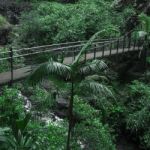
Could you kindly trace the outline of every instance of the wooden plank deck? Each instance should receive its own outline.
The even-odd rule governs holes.
[[[22,67],[24,68],[17,69],[13,71],[13,81],[19,80],[24,78],[28,76],[31,72],[32,70],[32,66],[28,66],[26,67]],[[0,85],[3,85],[9,83],[11,79],[11,72],[9,71],[7,72],[0,73]],[[67,64],[68,64],[72,63],[73,59],[73,57],[67,57],[64,59],[64,63]],[[86,59],[89,60],[94,58],[94,54],[92,51],[91,53],[87,53],[86,55]],[[118,54],[119,54],[123,53],[128,52],[129,49],[127,48],[125,48],[123,52],[123,49],[118,49]],[[103,52],[102,51],[98,51],[97,53],[96,51],[96,58],[101,58],[103,54]],[[104,57],[106,57],[110,56],[110,50],[105,50],[104,53]],[[114,50],[111,50],[111,55],[113,55],[117,54],[117,50],[116,49],[112,49]],[[130,50],[131,51],[136,51],[138,50],[137,46],[136,48],[131,47]]]

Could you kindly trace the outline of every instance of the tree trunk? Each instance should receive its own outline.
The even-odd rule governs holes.
[[[150,45],[149,46],[148,36],[149,36],[148,34],[145,38],[145,43],[143,47],[144,53],[144,58],[145,56],[144,61],[145,75],[145,80],[148,81],[147,76],[147,70],[148,64],[147,60],[148,56],[148,52]]]
[[[72,84],[71,82],[72,85],[71,90],[71,99],[70,100],[68,113],[69,119],[69,125],[68,132],[67,145],[66,150],[70,150],[70,145],[71,135],[73,124],[73,106],[74,92],[74,85],[72,80]]]

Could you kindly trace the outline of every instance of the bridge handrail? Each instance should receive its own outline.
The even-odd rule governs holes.
[[[54,46],[59,46],[72,44],[76,44],[81,43],[82,44],[83,42],[83,44],[87,42],[89,40],[85,40],[83,41],[69,42],[63,43],[59,43],[47,45],[35,46],[36,47],[24,48],[18,49],[18,51],[21,50],[19,51],[24,50],[28,49],[27,50],[31,49],[35,49],[38,48],[36,49],[41,48],[49,47],[47,48]],[[100,42],[106,41],[113,40],[111,39],[115,39],[117,38],[113,38],[109,39],[99,39],[101,40],[97,39],[93,41],[95,42],[99,41],[98,42],[102,41]]]
[[[42,51],[44,50],[41,51],[30,53],[25,54],[21,55],[17,55],[16,57],[14,54],[13,58],[17,58],[22,57],[29,56],[42,53],[51,52],[55,52],[61,50],[72,48],[77,48],[82,46],[85,44],[79,44],[81,45],[76,45],[64,47],[57,48],[49,50]],[[114,40],[110,42],[107,41],[101,42],[92,43],[92,45],[99,44],[101,44],[99,43],[103,44],[102,46],[92,48],[88,49],[91,50],[95,48],[101,48],[105,46],[109,45],[118,41],[118,39],[116,40]],[[1,58],[0,61],[5,60],[7,60],[11,58],[12,57],[4,57],[6,58]],[[68,51],[67,49],[67,52],[77,52],[77,50]],[[122,39],[124,38],[119,38],[119,41],[121,41],[121,39],[124,40]],[[104,45],[103,43],[107,43],[105,44]],[[17,52],[15,51],[14,51],[12,52]],[[62,51],[60,52],[65,52],[63,51]],[[80,51],[79,49],[78,51]]]
[[[69,42],[63,43],[59,43],[48,45],[37,46],[28,48],[23,48],[15,50],[12,51],[15,52],[25,51],[37,49],[44,48],[49,48],[55,46],[60,46],[64,45],[73,44],[81,43],[80,46],[83,42],[84,45],[88,40],[85,40],[81,41]],[[120,38],[120,39],[128,35],[132,32],[136,30],[132,30],[130,31],[124,35],[120,37],[116,38],[112,37],[114,38],[104,39],[102,39],[98,40],[100,39],[95,39],[94,41],[96,44],[97,40],[98,42],[102,42],[103,43],[102,41],[107,41],[114,40]],[[0,54],[9,54],[10,52],[11,51],[8,51],[4,52],[0,52]]]
[[[34,50],[44,48],[42,49],[48,48],[52,48],[50,47],[57,46],[67,45],[69,46],[67,47],[72,46],[67,44],[73,44],[82,43],[77,45],[72,45],[73,46],[84,45],[86,41],[78,41],[80,42],[75,42],[61,43],[49,45],[37,46],[35,47],[25,48],[14,50],[12,51],[15,52],[19,52],[23,51]],[[117,38],[112,38],[110,39],[106,39],[108,40],[104,39],[100,40],[101,41],[95,40],[93,43],[95,44],[98,43],[96,44],[103,43],[104,40],[105,42],[108,41],[108,43],[111,39],[112,40]],[[8,51],[4,52],[0,52],[0,54],[9,54],[10,52],[11,51]]]
[[[84,42],[86,41],[76,41],[78,42],[73,42],[63,43],[48,45],[40,46],[28,48],[24,48],[16,50],[11,51],[13,52],[13,56],[5,57],[1,58],[0,61],[5,60],[7,60],[11,58],[17,58],[27,56],[33,55],[45,52],[53,52],[65,49],[76,48],[83,46],[85,44]],[[103,43],[107,43],[108,44],[103,44],[103,45],[99,47],[94,47],[96,48],[100,48],[105,46],[108,45],[112,44],[112,43],[117,41],[120,40],[120,41],[124,39],[125,39],[126,35],[127,36],[135,30],[131,30],[131,31],[125,34],[125,35],[118,38],[113,38],[107,39],[107,40],[102,42],[102,41],[95,42],[99,39],[97,39],[95,40],[93,44],[92,42],[92,45],[97,44]],[[62,46],[62,44],[67,45],[69,43],[73,44],[74,43],[80,43],[79,42],[84,44],[73,45],[65,47],[60,47],[51,49],[52,50],[47,50],[35,52],[33,50],[33,53],[29,53],[21,55],[15,55],[16,53],[14,52],[20,52],[24,50],[24,51],[38,49],[42,48],[44,49],[51,48],[53,46],[60,46],[60,45]],[[0,53],[1,54],[9,54],[10,56],[11,52],[9,51],[5,52]],[[70,52],[74,52],[78,50],[76,50],[72,51],[74,50],[70,51]],[[68,49],[67,52],[69,52]],[[103,38],[102,40],[104,40]]]

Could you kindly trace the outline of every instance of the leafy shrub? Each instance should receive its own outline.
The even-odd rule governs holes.
[[[129,87],[129,92],[130,96],[128,100],[127,111],[128,109],[127,117],[126,115],[127,128],[140,137],[141,141],[141,146],[142,144],[144,148],[148,148],[149,149],[150,144],[148,138],[149,140],[148,132],[150,129],[149,125],[150,119],[150,112],[149,114],[150,106],[150,86],[142,82],[136,81],[134,81]]]
[[[66,145],[66,136],[67,130],[65,129],[68,129],[62,126],[59,126],[49,125],[48,130],[48,136],[49,140],[48,140],[50,144],[50,148],[53,150],[60,149],[65,149]]]
[[[19,91],[17,89],[9,88],[5,87],[3,90],[2,95],[0,97],[0,121],[4,124],[6,124],[14,118],[15,119],[20,118],[24,116],[24,106],[22,97],[19,96]]]
[[[90,94],[88,90],[86,91],[82,89],[83,94],[82,97],[87,103],[86,104],[91,108],[92,105],[94,107],[92,107],[94,111],[97,110],[95,113],[95,114],[99,114],[99,116],[101,119],[102,123],[108,123],[110,127],[116,131],[116,134],[119,133],[122,126],[124,122],[125,115],[124,114],[125,110],[125,106],[123,106],[123,102],[120,101],[120,97],[116,94],[115,90],[113,90],[113,88],[115,89],[114,85],[113,87],[109,86],[109,89],[111,89],[112,94],[110,95],[105,95],[95,94],[94,96],[90,96]],[[87,112],[87,110],[85,110],[85,114],[88,116],[89,115],[89,117],[93,118],[96,116],[90,116],[94,114],[93,113],[89,114]],[[99,81],[104,83],[103,84],[108,86],[108,84],[106,84],[105,81]],[[84,109],[79,107],[77,110],[79,109],[79,113],[81,109],[84,110]],[[118,86],[116,88],[118,91]],[[83,106],[87,107],[85,105],[85,104]],[[84,113],[83,115],[80,116],[84,116]]]
[[[144,135],[140,137],[140,138],[142,145],[143,148],[148,149],[150,148],[150,130],[147,131],[147,129],[144,134],[142,134]]]
[[[33,139],[31,134],[29,134],[26,130],[26,128],[30,120],[30,116],[28,113],[24,119],[20,118],[22,119],[17,119],[17,120],[13,118],[13,121],[11,125],[11,128],[0,128],[0,144],[1,142],[0,148],[4,150],[9,149],[13,149],[18,150],[23,149],[21,150],[30,149],[35,149],[36,147]]]
[[[51,109],[55,104],[55,100],[52,95],[52,93],[47,91],[43,88],[41,88],[38,86],[34,87],[34,88],[32,92],[32,96],[31,94],[30,98],[32,102],[32,103],[36,105],[36,109],[35,107],[36,110],[46,111]]]
[[[91,118],[93,118],[97,116],[98,118],[98,116],[101,117],[97,114],[99,114],[99,111],[96,110],[87,103],[85,102],[77,96],[75,96],[74,109],[74,114],[77,119],[82,120],[87,120]]]
[[[93,149],[97,150],[101,149],[106,150],[114,150],[115,148],[114,144],[112,143],[112,139],[113,139],[110,134],[110,130],[108,127],[108,126],[102,124],[101,122],[101,118],[102,118],[98,110],[96,110],[92,107],[77,96],[75,96],[74,107],[74,115],[79,119],[75,126],[73,133],[74,137],[74,141],[73,145],[74,149],[81,149],[82,146],[84,150],[85,149],[88,150]]]
[[[47,2],[41,3],[36,5],[33,10],[29,13],[25,14],[22,15],[21,20],[20,26],[18,29],[19,36],[18,38],[20,42],[31,45],[37,45],[54,43],[70,41],[75,41],[88,39],[92,35],[96,32],[105,28],[106,30],[109,26],[115,30],[119,29],[118,28],[118,27],[112,18],[113,18],[111,10],[109,6],[111,2],[100,1],[96,0],[92,1],[87,0],[89,1],[81,1],[77,3],[72,5],[73,4],[64,5],[59,3],[53,2]],[[113,32],[109,32],[105,35],[103,35],[108,37],[108,36],[112,35],[112,37],[115,33],[115,31]],[[108,18],[110,14],[111,18]]]
[[[66,141],[67,131],[66,123],[64,122],[61,123],[63,124],[55,125],[50,123],[48,126],[42,126],[38,123],[31,122],[29,125],[28,130],[31,131],[29,130],[33,131],[34,139],[36,139],[36,142],[39,147],[40,150],[44,150],[49,149],[54,150],[59,149],[63,149],[61,150],[65,149],[66,145]]]
[[[90,150],[92,149],[97,150],[101,149],[104,150],[115,150],[115,147],[113,143],[112,142],[112,138],[109,131],[108,127],[103,125],[102,124],[99,120],[100,119],[92,119],[87,121],[86,121],[79,124],[76,124],[74,132],[75,138],[77,142],[78,140],[78,145],[82,145],[83,149]]]

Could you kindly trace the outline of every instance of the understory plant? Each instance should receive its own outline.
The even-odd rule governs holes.
[[[73,130],[73,150],[75,146],[79,146],[76,149],[84,149],[88,150],[93,149],[97,150],[101,149],[106,150],[115,150],[115,146],[112,141],[113,141],[113,136],[110,134],[111,130],[106,124],[102,123],[103,117],[102,113],[101,115],[101,110],[97,110],[92,107],[87,101],[82,99],[78,96],[76,94],[75,98],[74,107],[74,111],[73,111],[76,122],[75,126]],[[75,142],[76,141],[78,142]]]
[[[150,86],[147,84],[143,83],[139,81],[133,81],[131,85],[129,85],[129,96],[126,103],[127,103],[127,107],[126,118],[127,129],[137,136],[140,140],[140,142],[141,146],[145,149],[149,149],[150,147],[149,135],[148,134],[150,129],[149,125],[150,119],[150,112],[149,114],[150,106]]]
[[[7,125],[12,121],[10,120],[16,118],[20,118],[24,117],[25,114],[23,98],[20,96],[19,95],[19,90],[18,90],[14,88],[12,88],[4,87],[1,94],[0,99],[0,119],[1,125]]]

